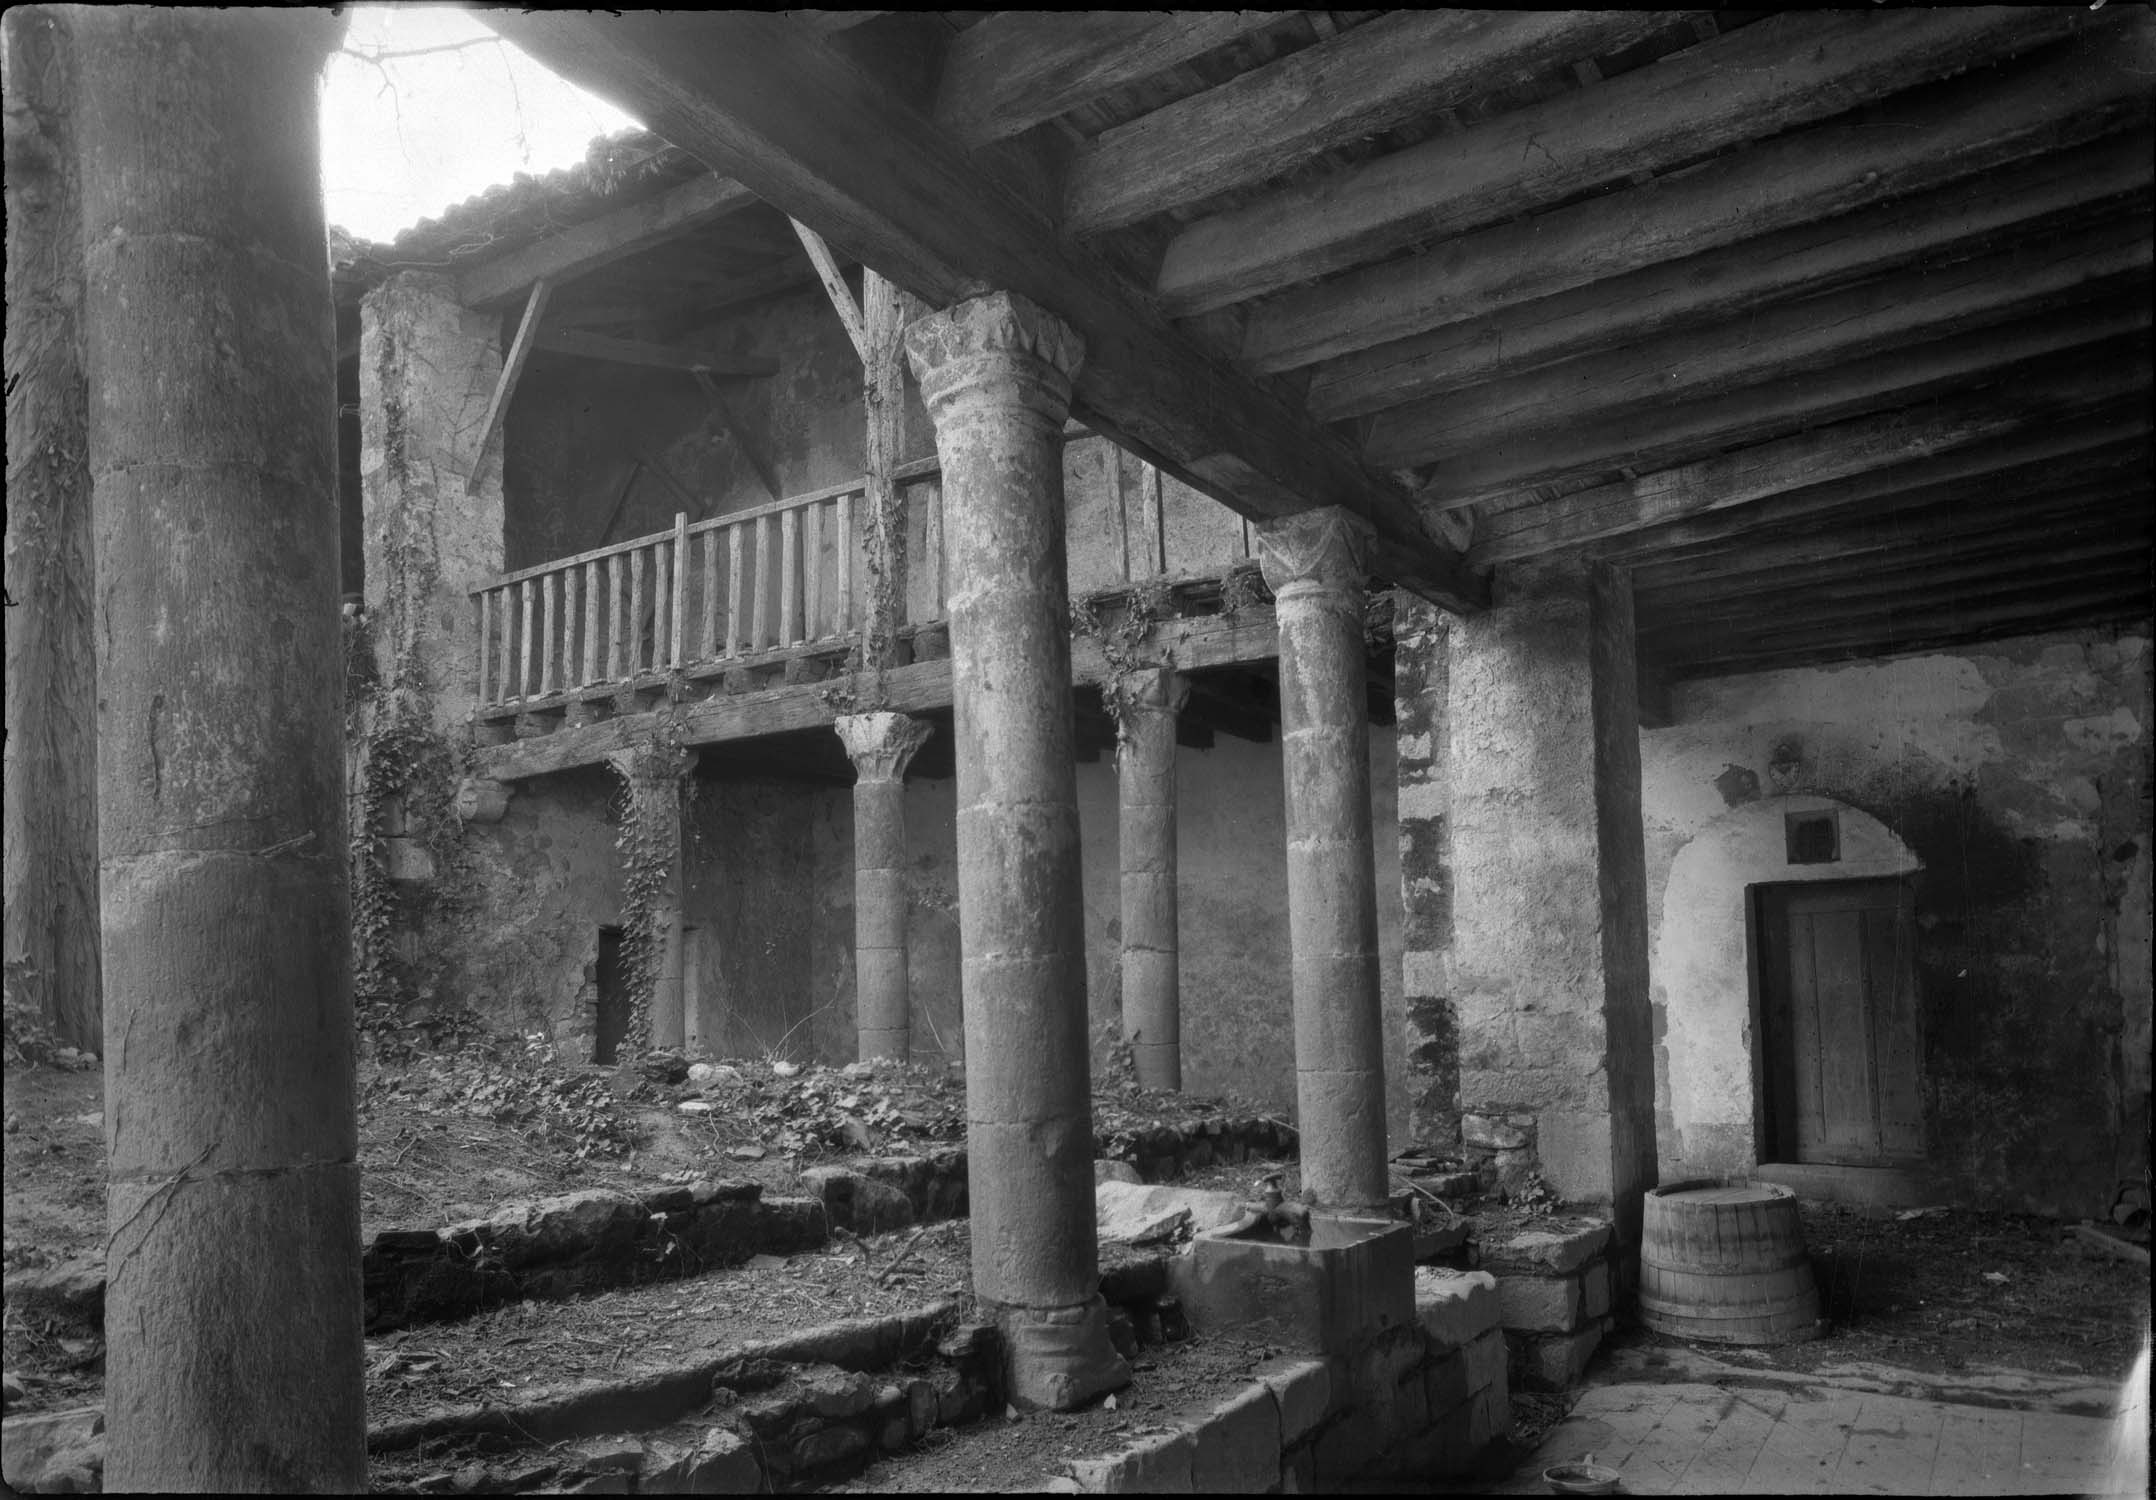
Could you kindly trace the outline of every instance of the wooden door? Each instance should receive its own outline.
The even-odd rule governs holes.
[[[1757,888],[1754,932],[1758,950],[1770,1160],[1845,1164],[1903,1162],[1923,1157],[1920,1045],[1913,956],[1913,897],[1907,882],[1889,879],[1761,886]]]

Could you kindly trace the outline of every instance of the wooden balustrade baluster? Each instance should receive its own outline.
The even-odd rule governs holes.
[[[650,546],[652,599],[649,614],[651,640],[649,670],[662,671],[668,663],[668,631],[671,573],[668,563],[667,540],[661,539]]]
[[[555,686],[555,655],[557,644],[557,597],[560,580],[559,573],[548,573],[539,579],[543,628],[541,643],[538,690],[542,696],[551,693]]]
[[[803,639],[812,641],[822,638],[821,626],[823,503],[819,501],[803,506]]]
[[[834,609],[833,634],[846,634],[853,628],[853,496],[849,493],[835,497],[835,527],[837,540],[835,550],[836,594]]]
[[[743,527],[736,523],[726,529],[728,553],[728,632],[726,655],[730,658],[742,655],[747,626],[746,601],[744,588]]]
[[[513,609],[511,593],[507,587],[492,591],[499,622],[498,667],[495,686],[495,702],[503,702],[511,698],[512,666]]]
[[[801,510],[791,509],[781,513],[780,610],[778,644],[785,647],[796,644],[801,638],[796,627],[800,599],[799,577],[801,570]]]
[[[607,618],[609,681],[620,681],[628,674],[621,621],[626,597],[624,589],[625,554],[615,553],[607,559],[609,580]]]
[[[927,619],[942,619],[945,613],[945,582],[946,554],[943,519],[944,513],[940,483],[930,480],[916,487],[915,493],[925,508],[923,528],[925,558]]]
[[[669,666],[679,667],[683,662],[687,648],[686,612],[689,569],[688,517],[685,512],[677,512],[672,554],[673,574],[670,619]]]
[[[699,657],[708,660],[719,655],[718,557],[721,540],[720,530],[710,530],[702,533],[702,617],[699,646]]]
[[[630,586],[630,605],[627,629],[629,655],[627,676],[632,679],[644,670],[643,633],[646,610],[645,558],[647,549],[639,547],[629,552]]]
[[[483,705],[490,703],[487,678],[491,648],[491,618],[488,593],[483,591],[473,596],[477,610],[478,666],[477,675],[477,687],[478,701]]]
[[[522,618],[521,667],[518,679],[516,696],[520,698],[530,696],[533,679],[533,662],[536,632],[534,627],[536,600],[532,580],[527,579],[518,585]]]
[[[599,565],[595,560],[582,564],[584,604],[583,670],[580,685],[587,685],[597,680],[599,673]]]
[[[771,644],[773,635],[772,604],[769,594],[772,568],[771,519],[769,515],[759,515],[756,519],[755,576],[755,595],[752,621],[754,632],[751,650],[761,650]]]

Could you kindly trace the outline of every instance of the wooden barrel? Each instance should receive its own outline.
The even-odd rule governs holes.
[[[1804,1247],[1796,1197],[1789,1189],[1775,1184],[1693,1181],[1658,1187],[1645,1195],[1639,1293],[1640,1317],[1652,1329],[1679,1337],[1736,1344],[1783,1344],[1809,1340],[1819,1333],[1820,1303],[1812,1267]]]

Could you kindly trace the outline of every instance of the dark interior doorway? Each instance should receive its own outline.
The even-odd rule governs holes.
[[[622,928],[602,927],[599,931],[596,971],[597,1003],[596,1032],[593,1057],[595,1063],[610,1064],[616,1061],[619,1046],[627,1036],[630,1008],[622,960]]]
[[[1752,887],[1752,934],[1760,997],[1766,1161],[1855,1165],[1905,1164],[1923,1157],[1920,1036],[1914,961],[1913,890],[1907,881],[1892,878],[1763,885]]]

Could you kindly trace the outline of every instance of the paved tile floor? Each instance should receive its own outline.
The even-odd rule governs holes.
[[[1689,1352],[1644,1362],[1635,1350],[1597,1368],[1577,1405],[1497,1493],[1543,1494],[1542,1470],[1589,1454],[1621,1475],[1621,1494],[1847,1494],[1998,1495],[2102,1492],[2114,1423],[2105,1414],[2118,1404],[2118,1391],[2003,1370],[1945,1379],[1862,1365],[1795,1377]],[[2148,1494],[2145,1466],[2128,1493]]]

